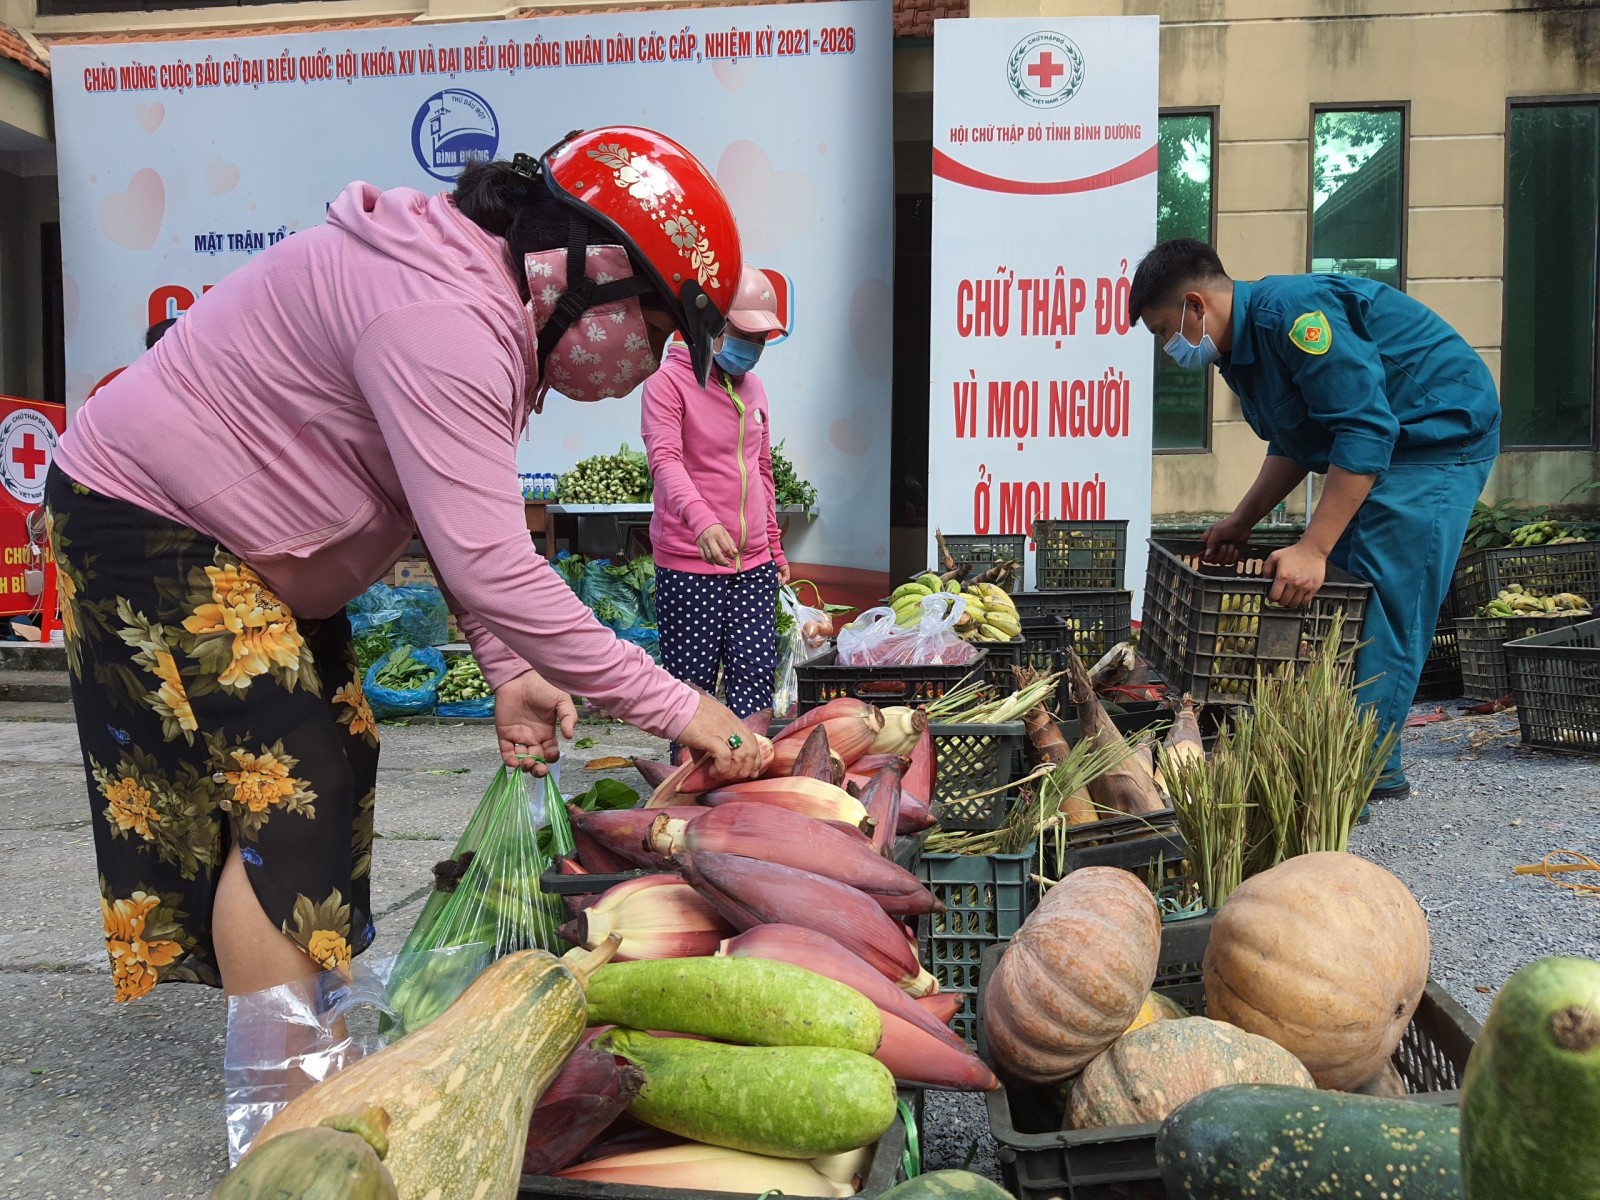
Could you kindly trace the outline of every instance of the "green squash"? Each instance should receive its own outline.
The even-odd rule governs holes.
[[[1156,1139],[1156,1157],[1168,1196],[1197,1200],[1462,1200],[1459,1112],[1450,1106],[1273,1085],[1232,1085],[1208,1091],[1183,1104],[1167,1118]]]
[[[961,1170],[942,1170],[921,1175],[881,1193],[880,1200],[1014,1200],[1011,1194],[987,1179]]]
[[[1548,958],[1533,963],[1515,972],[1495,999],[1482,1035],[1470,1055],[1462,1089],[1462,1160],[1468,1200],[1597,1200],[1600,1196],[1600,962],[1577,958]]]
[[[300,1129],[253,1147],[211,1193],[211,1200],[399,1200],[395,1184],[382,1161],[388,1151],[388,1114],[381,1109],[369,1106],[348,1117],[331,1118],[312,1128]]]

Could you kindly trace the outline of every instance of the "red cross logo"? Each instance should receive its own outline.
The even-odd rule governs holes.
[[[1067,68],[1054,60],[1050,52],[1045,49],[1036,61],[1027,67],[1027,73],[1034,77],[1041,91],[1048,91],[1052,89],[1057,76],[1065,74]]]
[[[20,446],[12,450],[12,461],[23,468],[26,480],[33,481],[36,477],[36,471],[44,466],[48,458],[45,450],[36,446],[34,434],[30,432],[23,435]]]

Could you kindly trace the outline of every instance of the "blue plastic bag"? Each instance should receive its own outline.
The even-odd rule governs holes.
[[[659,633],[656,628],[643,625],[638,625],[629,629],[616,631],[619,639],[638,645],[645,650],[658,665],[662,662],[659,641]]]
[[[471,719],[493,717],[495,709],[495,701],[492,694],[487,697],[450,703],[437,704],[435,715],[441,718]]]
[[[364,680],[364,688],[374,716],[380,719],[396,717],[422,715],[432,712],[437,704],[437,689],[445,671],[444,657],[434,647],[413,647],[410,656],[432,672],[431,678],[421,687],[412,690],[400,691],[381,686],[376,683],[376,677],[383,664],[381,659],[369,669]]]
[[[398,640],[417,646],[430,647],[445,644],[449,641],[449,610],[439,587],[427,584],[418,584],[390,589],[400,614]]]
[[[633,628],[641,622],[640,599],[628,575],[628,567],[613,567],[608,560],[596,560],[589,563],[585,571],[579,596],[602,623],[619,633]]]
[[[357,636],[400,620],[402,613],[394,595],[394,589],[379,581],[346,604],[346,612],[349,618],[352,634]]]

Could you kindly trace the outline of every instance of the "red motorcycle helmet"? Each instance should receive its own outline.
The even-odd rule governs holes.
[[[712,343],[722,332],[741,278],[742,260],[737,224],[722,190],[705,166],[678,143],[654,131],[631,125],[574,132],[542,156],[536,169],[552,192],[580,217],[571,223],[568,278],[584,282],[565,296],[540,336],[540,361],[585,309],[629,295],[652,291],[666,304],[688,347],[697,377],[703,386],[712,366]],[[592,286],[582,267],[588,237],[586,221],[610,231],[627,250],[643,277]],[[522,154],[513,163],[531,174],[535,165]]]

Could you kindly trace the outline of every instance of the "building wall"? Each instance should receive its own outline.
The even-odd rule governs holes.
[[[1600,6],[1539,0],[1337,0],[971,0],[972,17],[1160,14],[1163,108],[1216,106],[1215,189],[1217,245],[1230,271],[1245,278],[1307,269],[1312,106],[1316,105],[1407,104],[1407,289],[1458,327],[1498,376],[1500,361],[1506,101],[1512,97],[1600,93]],[[174,30],[337,19],[458,21],[581,7],[570,0],[546,0],[510,8],[493,0],[378,0],[198,8],[105,15],[37,17],[33,0],[0,0],[0,17],[43,38],[126,31],[154,37]],[[1232,506],[1259,466],[1263,448],[1242,420],[1236,400],[1218,380],[1213,390],[1211,450],[1156,456],[1153,504],[1159,514],[1214,512]],[[918,194],[930,190],[932,53],[927,42],[900,40],[895,55],[897,191]],[[1512,452],[1503,455],[1488,489],[1491,495],[1552,503],[1600,473],[1600,455],[1574,451]],[[0,212],[8,211],[9,183],[0,176]]]
[[[1600,93],[1600,8],[1535,3],[1433,3],[1427,0],[1052,0],[972,0],[973,17],[1160,14],[1163,108],[1215,106],[1218,113],[1214,156],[1217,247],[1229,272],[1240,278],[1307,270],[1312,106],[1404,103],[1408,108],[1406,290],[1449,320],[1480,353],[1499,379],[1507,98]],[[1218,380],[1213,392],[1211,453],[1157,455],[1153,505],[1157,513],[1194,513],[1231,507],[1255,476],[1263,448],[1242,420],[1237,400]],[[1511,452],[1501,456],[1489,494],[1552,503],[1600,473],[1600,456],[1586,452]],[[901,146],[902,164],[912,157],[912,146]]]

